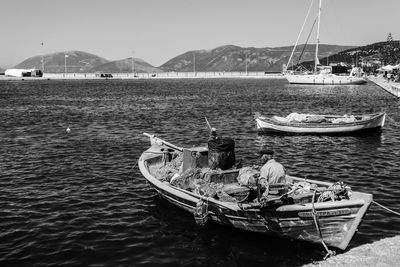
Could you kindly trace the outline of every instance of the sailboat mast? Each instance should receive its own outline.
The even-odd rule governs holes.
[[[319,60],[318,59],[318,54],[319,38],[320,24],[320,20],[321,10],[322,0],[320,0],[319,3],[318,18],[317,29],[316,44],[315,61],[314,71],[316,72],[317,70],[317,64]]]
[[[305,25],[307,21],[308,17],[310,13],[310,11],[313,5],[313,1],[315,0],[312,0],[310,5],[308,11],[300,31],[297,37],[297,39],[292,51],[291,55],[290,56],[287,64],[287,68],[288,68],[291,62],[296,48]],[[293,61],[292,63],[292,68],[293,66]]]

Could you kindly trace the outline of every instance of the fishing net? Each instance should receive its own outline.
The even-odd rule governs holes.
[[[200,192],[199,189],[200,187],[205,185],[206,184],[210,184],[211,178],[211,176],[216,174],[220,174],[220,171],[216,170],[213,170],[209,168],[192,168],[187,170],[178,176],[170,180],[171,185],[187,190]],[[204,188],[204,192],[208,191],[208,190],[205,186]]]
[[[178,173],[179,173],[183,162],[183,153],[176,153],[170,154],[168,153],[163,155],[163,161],[164,163],[156,165],[150,167],[150,172],[156,177],[160,180],[165,181],[170,181],[173,176]]]
[[[344,182],[340,181],[333,184],[324,192],[319,196],[317,201],[319,202],[334,201],[339,201],[343,199],[349,199],[351,194],[351,188],[343,183]]]

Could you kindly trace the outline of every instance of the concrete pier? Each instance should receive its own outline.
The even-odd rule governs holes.
[[[400,236],[396,236],[394,237],[386,238],[378,241],[371,244],[367,244],[351,249],[345,253],[336,255],[331,257],[324,261],[321,261],[305,265],[304,266],[310,267],[319,266],[323,267],[340,266],[359,266],[366,267],[385,266],[390,267],[395,266],[399,266],[400,262],[400,255],[399,251],[400,245]]]
[[[249,72],[163,72],[159,73],[111,73],[112,77],[104,77],[99,73],[44,73],[43,77],[14,77],[0,76],[0,80],[53,80],[92,80],[119,79],[126,80],[149,79],[205,79],[216,78],[220,79],[227,78],[235,78],[258,79],[267,79],[271,78],[278,79],[284,79],[284,76],[280,73]]]
[[[373,82],[380,87],[391,94],[398,98],[400,97],[400,83],[396,82],[388,81],[384,78],[383,77],[369,76],[368,79]]]

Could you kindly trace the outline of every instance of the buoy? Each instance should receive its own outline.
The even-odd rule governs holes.
[[[69,127],[67,127],[66,132],[69,133],[71,132],[69,131],[71,131]]]

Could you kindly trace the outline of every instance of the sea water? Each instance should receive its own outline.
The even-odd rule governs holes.
[[[322,246],[245,232],[211,223],[201,228],[195,224],[193,216],[165,201],[147,184],[136,165],[139,156],[149,145],[149,139],[141,134],[147,132],[177,145],[190,147],[207,144],[208,132],[205,116],[220,135],[234,138],[236,145],[236,157],[246,165],[257,163],[257,150],[265,144],[275,150],[277,159],[291,175],[332,182],[341,181],[351,186],[353,190],[372,193],[376,202],[398,211],[400,207],[400,169],[399,165],[400,131],[399,101],[373,84],[346,86],[320,86],[290,85],[283,79],[193,79],[171,80],[110,80],[100,81],[1,81],[0,89],[0,266],[104,265],[109,266],[258,266],[266,265],[294,266],[322,259],[324,251]],[[382,132],[346,136],[258,135],[253,118],[255,111],[267,116],[286,116],[292,112],[322,114],[366,114],[385,110],[389,116]],[[399,234],[400,218],[372,204],[350,246],[354,247]]]

